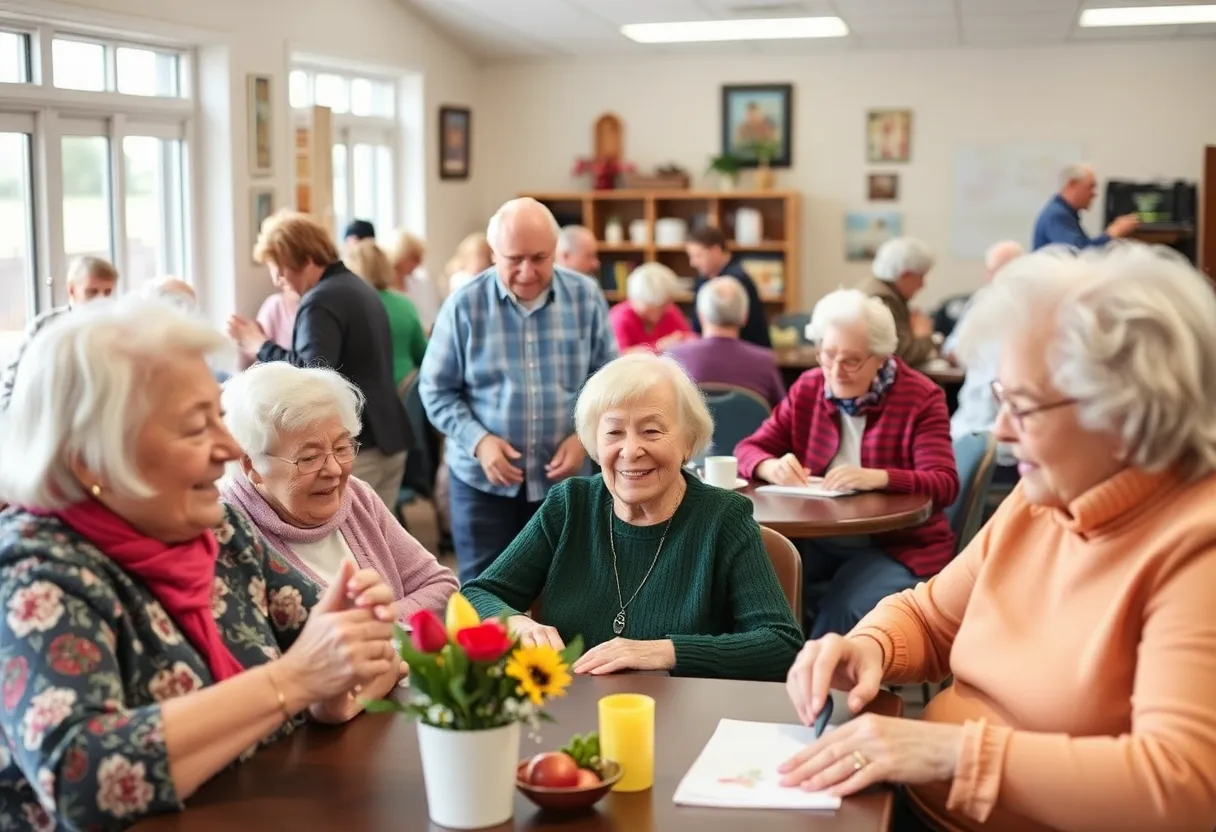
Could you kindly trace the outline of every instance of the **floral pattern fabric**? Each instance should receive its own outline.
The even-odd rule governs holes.
[[[214,683],[207,664],[148,590],[59,520],[8,509],[0,519],[0,830],[102,830],[123,828],[148,815],[183,808],[170,776],[159,703]],[[223,640],[244,668],[254,667],[279,657],[294,641],[319,595],[318,588],[266,545],[239,512],[227,508],[225,521],[215,530],[220,549],[211,606]],[[288,723],[261,742],[266,745],[293,731],[296,723]]]

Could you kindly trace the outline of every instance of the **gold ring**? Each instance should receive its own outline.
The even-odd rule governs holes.
[[[854,770],[859,771],[866,766],[869,762],[865,756],[859,751],[853,751],[854,763]]]

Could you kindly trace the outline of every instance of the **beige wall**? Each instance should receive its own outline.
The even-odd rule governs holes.
[[[794,168],[778,172],[778,185],[802,192],[804,209],[801,298],[810,301],[842,283],[850,284],[867,272],[868,264],[846,263],[843,256],[843,211],[865,208],[864,113],[871,107],[907,107],[915,111],[911,164],[872,168],[899,171],[905,231],[929,242],[939,252],[939,263],[918,303],[929,307],[940,297],[970,289],[980,280],[980,262],[952,257],[950,250],[954,156],[959,143],[1003,140],[1077,142],[1104,177],[1200,177],[1203,144],[1216,142],[1216,100],[1210,88],[1216,76],[1216,50],[1209,41],[1028,49],[837,53],[813,57],[695,57],[502,65],[483,72],[479,130],[495,132],[479,161],[478,189],[484,212],[518,191],[581,188],[568,174],[574,157],[590,153],[592,121],[604,111],[616,111],[625,123],[626,156],[644,169],[675,160],[699,176],[720,145],[720,88],[723,83],[790,82],[795,84]],[[1096,233],[1099,216],[1085,221]],[[1028,242],[1029,226],[1017,235]]]

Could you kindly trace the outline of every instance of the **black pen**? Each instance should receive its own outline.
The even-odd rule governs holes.
[[[815,719],[814,728],[814,735],[817,739],[822,736],[828,724],[833,713],[833,698],[829,695],[825,700],[824,705]]]

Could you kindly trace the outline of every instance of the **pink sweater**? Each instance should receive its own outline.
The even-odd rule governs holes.
[[[298,528],[283,521],[250,482],[243,475],[226,478],[221,487],[223,499],[245,514],[270,545],[303,573],[322,586],[326,585],[292,552],[292,544],[316,542],[339,529],[360,568],[374,568],[393,590],[403,621],[418,610],[429,609],[442,615],[448,599],[458,588],[458,581],[451,571],[439,565],[434,556],[404,530],[369,485],[353,476],[349,478],[339,511],[325,524],[312,528]]]

